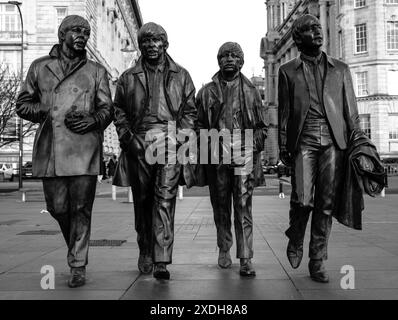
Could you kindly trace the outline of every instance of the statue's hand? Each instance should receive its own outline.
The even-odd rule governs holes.
[[[284,148],[281,148],[280,153],[280,159],[285,166],[287,166],[291,167],[293,163],[293,159],[291,154]]]
[[[262,129],[258,129],[254,131],[254,135],[253,139],[254,149],[255,152],[259,152],[263,150],[264,148],[264,142],[265,138]]]
[[[372,161],[367,157],[363,155],[360,155],[358,158],[358,160],[362,169],[368,171],[373,171],[374,169],[374,165]]]
[[[96,127],[97,123],[95,118],[91,115],[86,112],[77,111],[73,111],[68,113],[65,115],[65,124],[68,129],[75,133],[80,134],[84,134],[94,130]]]
[[[136,136],[137,135],[133,135],[132,139],[130,141],[129,145],[127,147],[127,152],[130,153],[137,154],[140,150],[144,149],[144,146],[142,146],[139,140]]]
[[[50,110],[49,106],[45,105],[44,105],[40,103],[39,106],[39,116],[42,122],[43,121],[44,121],[47,117],[49,113],[49,109]]]

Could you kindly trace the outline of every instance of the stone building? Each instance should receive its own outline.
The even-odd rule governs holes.
[[[91,23],[91,35],[87,47],[88,57],[100,63],[108,70],[111,90],[114,94],[116,81],[121,73],[133,64],[138,57],[138,46],[136,34],[142,23],[142,17],[137,0],[57,0],[53,1],[47,0],[23,0],[21,7],[24,25],[24,72],[25,76],[32,61],[37,58],[48,54],[52,46],[58,42],[57,31],[59,25],[65,16],[75,14],[83,16]],[[19,74],[21,51],[21,29],[19,16],[15,5],[0,5],[0,59],[9,66],[9,70]],[[105,158],[119,153],[119,145],[117,135],[112,123],[104,133],[104,150]],[[18,163],[18,141],[16,143],[0,150],[0,162]],[[31,160],[33,143],[33,136],[24,140],[24,162]]]
[[[291,36],[291,27],[294,20],[299,16],[306,13],[314,14],[320,19],[324,32],[324,45],[323,50],[332,56],[344,61],[350,66],[358,104],[362,129],[373,141],[384,159],[398,156],[398,85],[398,19],[398,0],[269,0],[265,2],[267,7],[267,34],[261,41],[261,56],[264,60],[266,84],[266,102],[272,129],[268,138],[269,160],[274,163],[278,157],[277,134],[277,79],[278,69],[280,65],[296,57],[298,53]]]

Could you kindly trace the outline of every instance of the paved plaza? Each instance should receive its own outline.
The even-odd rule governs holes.
[[[252,279],[246,279],[239,276],[239,260],[234,258],[231,269],[224,270],[217,266],[218,251],[216,245],[216,234],[210,202],[207,196],[186,197],[182,200],[178,200],[175,221],[175,241],[170,281],[157,281],[150,275],[140,275],[137,269],[138,249],[134,227],[132,204],[127,202],[125,197],[119,197],[115,202],[101,190],[93,208],[91,240],[122,240],[121,246],[90,246],[87,274],[88,280],[84,287],[73,289],[68,288],[69,269],[66,263],[66,247],[58,226],[50,214],[41,211],[46,208],[41,196],[27,197],[28,202],[21,202],[15,193],[7,195],[2,194],[0,200],[0,299],[131,299],[138,300],[167,299],[212,300],[323,299],[398,299],[398,195],[388,193],[385,198],[375,198],[365,197],[364,226],[362,231],[356,231],[343,226],[334,221],[329,246],[329,259],[326,264],[330,277],[330,284],[313,283],[308,274],[308,226],[303,261],[300,267],[293,271],[285,255],[287,241],[284,232],[288,225],[289,197],[278,199],[277,192],[261,196],[261,188],[253,199],[254,227],[254,266],[258,275]],[[40,272],[44,265],[51,265],[55,271],[55,290],[43,290],[40,284],[43,276]],[[341,288],[342,268],[346,264],[355,268],[355,290],[345,290]],[[235,246],[231,253],[235,257]]]

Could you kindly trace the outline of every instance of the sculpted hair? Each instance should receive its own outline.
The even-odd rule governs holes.
[[[157,24],[152,22],[149,22],[145,24],[139,29],[137,36],[138,43],[140,46],[142,42],[145,37],[152,36],[158,36],[160,37],[162,41],[164,46],[167,48],[169,44],[168,41],[168,37],[166,32],[163,27]]]
[[[292,37],[298,49],[301,50],[300,44],[296,41],[301,40],[301,34],[303,31],[304,24],[305,26],[309,20],[315,20],[319,21],[319,20],[316,16],[309,14],[305,14],[296,19],[293,23],[292,28]]]
[[[78,15],[69,15],[64,18],[60,25],[58,29],[58,38],[60,43],[62,41],[60,37],[66,33],[66,32],[74,27],[83,27],[87,29],[91,30],[91,28],[89,22],[84,18]]]
[[[227,52],[232,52],[236,54],[241,60],[242,66],[244,62],[244,55],[243,51],[241,47],[238,43],[234,42],[227,42],[223,44],[219,49],[217,56],[218,61],[220,61],[220,58]]]

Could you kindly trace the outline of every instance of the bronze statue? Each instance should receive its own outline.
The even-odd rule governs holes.
[[[251,260],[253,256],[253,239],[252,196],[254,187],[264,182],[264,177],[261,168],[261,152],[263,150],[268,126],[265,124],[262,101],[259,93],[252,83],[240,72],[244,62],[244,54],[239,44],[232,42],[227,42],[220,47],[217,57],[220,70],[214,76],[211,82],[206,85],[197,94],[198,118],[198,129],[204,129],[227,130],[232,133],[237,130],[241,130],[242,137],[246,130],[254,130],[254,136],[252,152],[253,167],[243,174],[237,174],[235,168],[244,165],[245,161],[238,165],[232,156],[232,161],[226,160],[223,155],[219,164],[205,164],[205,170],[198,170],[200,185],[204,185],[208,183],[215,222],[217,230],[217,244],[219,248],[218,264],[222,268],[229,268],[232,263],[230,251],[233,241],[231,230],[231,200],[233,200],[235,233],[237,245],[237,256],[240,260],[240,275],[245,276],[256,276]],[[243,137],[240,141],[247,142]],[[201,144],[200,152],[204,151]],[[217,150],[223,150],[222,146]],[[206,175],[204,179],[201,175]]]
[[[150,22],[142,26],[138,33],[138,42],[142,55],[134,67],[127,70],[118,81],[115,98],[115,122],[122,151],[116,171],[114,185],[131,184],[134,202],[135,226],[140,253],[138,261],[138,268],[142,273],[147,274],[153,272],[153,276],[158,279],[170,279],[170,274],[165,265],[172,263],[172,253],[174,237],[174,217],[178,184],[185,184],[189,187],[194,184],[194,171],[190,164],[173,163],[169,160],[165,163],[151,163],[146,157],[146,150],[152,141],[146,141],[145,136],[152,130],[162,131],[166,136],[169,126],[174,124],[176,129],[195,129],[197,117],[197,110],[195,104],[195,90],[194,85],[188,72],[172,60],[166,51],[168,47],[168,38],[165,30],[159,25]],[[172,137],[167,136],[168,147],[172,144],[176,147]]]
[[[17,114],[22,118],[38,124],[33,151],[33,175],[42,178],[47,209],[59,224],[68,248],[67,260],[71,270],[71,277],[68,283],[70,287],[84,286],[88,255],[92,207],[95,195],[97,176],[101,171],[103,132],[112,120],[113,109],[107,73],[104,67],[97,63],[87,59],[85,48],[90,35],[90,26],[87,20],[79,16],[73,15],[65,18],[59,27],[58,33],[59,43],[54,46],[48,55],[34,61],[30,67],[23,87],[17,99]]]
[[[284,163],[292,166],[292,191],[290,205],[290,226],[286,232],[288,239],[287,256],[292,268],[299,268],[303,254],[303,240],[310,213],[312,210],[311,237],[309,248],[309,270],[312,280],[320,282],[328,282],[329,278],[323,261],[327,259],[327,246],[332,224],[332,216],[338,208],[338,190],[341,189],[344,175],[344,158],[349,139],[353,132],[360,132],[358,111],[349,67],[344,63],[329,56],[321,50],[323,39],[322,29],[319,20],[314,16],[307,14],[297,19],[292,26],[293,38],[301,54],[297,58],[286,63],[280,67],[278,88],[279,106],[279,136],[280,158]]]

